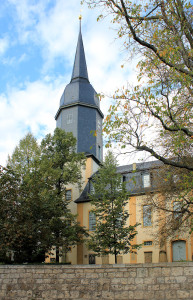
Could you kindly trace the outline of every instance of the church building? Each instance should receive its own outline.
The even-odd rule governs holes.
[[[82,192],[79,191],[78,187],[71,185],[67,186],[67,195],[71,200],[70,207],[72,212],[77,215],[79,223],[91,232],[94,230],[93,222],[95,221],[91,212],[91,205],[88,195],[91,191],[92,187],[91,179],[93,174],[97,171],[103,159],[102,121],[104,116],[100,108],[100,103],[98,95],[89,81],[81,30],[81,26],[80,28],[72,75],[70,83],[66,86],[60,100],[60,105],[55,117],[56,121],[56,126],[63,129],[67,132],[72,132],[77,140],[76,152],[84,152],[86,156],[86,165],[82,172],[83,179]],[[160,161],[153,161],[127,165],[118,167],[117,172],[121,174],[126,182],[128,190],[132,191],[128,200],[128,204],[126,208],[130,215],[128,221],[130,226],[140,222],[140,224],[137,229],[138,233],[132,242],[143,245],[136,253],[130,253],[118,256],[118,263],[148,263],[167,262],[183,260],[192,260],[193,254],[193,238],[187,231],[168,240],[165,244],[161,246],[155,242],[155,235],[160,226],[159,221],[159,213],[151,208],[147,201],[147,191],[153,192],[158,199],[162,197],[156,190],[154,183],[153,170],[160,167]],[[60,260],[73,264],[103,264],[114,263],[114,256],[98,257],[92,251],[88,250],[86,243],[72,248],[65,258],[61,257]],[[47,263],[54,261],[54,256],[46,259]],[[130,180],[134,176],[136,180]],[[173,203],[168,205],[174,205]]]

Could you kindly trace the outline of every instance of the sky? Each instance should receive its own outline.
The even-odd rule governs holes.
[[[8,154],[11,155],[14,149],[29,131],[40,141],[48,133],[52,133],[56,126],[55,115],[59,107],[60,98],[66,85],[70,82],[75,54],[79,30],[79,16],[81,10],[82,18],[82,33],[89,78],[90,82],[98,93],[104,93],[112,96],[113,91],[127,82],[136,81],[135,64],[129,63],[126,68],[121,67],[125,61],[126,57],[120,40],[115,39],[116,35],[115,30],[107,17],[104,21],[96,22],[100,11],[88,9],[86,5],[81,6],[79,0],[7,0],[0,2],[0,72],[1,76],[0,85],[0,165],[6,165]],[[110,99],[106,96],[101,102],[101,109],[105,115],[110,104]]]

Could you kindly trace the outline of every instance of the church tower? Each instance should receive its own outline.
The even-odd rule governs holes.
[[[72,132],[74,136],[77,140],[77,152],[83,152],[86,154],[91,154],[95,156],[99,161],[102,161],[103,155],[102,126],[103,114],[100,109],[100,102],[96,92],[90,83],[88,77],[87,68],[84,49],[81,31],[81,25],[79,33],[74,63],[71,81],[65,88],[60,101],[60,106],[57,113],[55,117],[56,121],[56,126],[63,129],[67,132]]]

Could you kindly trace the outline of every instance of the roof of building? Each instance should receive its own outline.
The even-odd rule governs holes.
[[[117,167],[117,172],[125,176],[126,186],[128,191],[130,195],[134,195],[145,194],[146,190],[148,189],[144,187],[143,182],[143,176],[144,174],[148,174],[151,170],[156,169],[163,165],[163,163],[157,160],[158,161],[145,162],[133,164],[125,165]],[[75,200],[75,203],[79,203],[88,202],[90,201],[89,194],[91,187],[91,183],[92,179],[96,173],[94,173],[89,179],[89,180],[81,194],[78,199]],[[154,190],[155,190],[156,186],[154,185],[153,178],[150,178],[151,182],[151,185],[149,189]]]
[[[117,167],[117,172],[119,173],[123,173],[121,174],[131,172],[136,168],[136,171],[140,171],[156,168],[164,164],[162,162],[158,160],[153,160],[155,161],[150,161],[138,163],[135,164],[135,163],[127,165],[125,165]]]
[[[98,96],[92,85],[90,83],[88,77],[87,67],[85,55],[83,42],[82,38],[81,27],[80,28],[75,57],[74,63],[71,80],[69,84],[65,88],[60,100],[60,107],[57,113],[55,118],[57,119],[59,113],[63,108],[76,105],[81,105],[88,106],[92,108],[97,109],[101,116],[104,117],[100,109],[100,104]]]
[[[88,81],[89,81],[88,76],[86,60],[85,55],[83,43],[81,31],[81,26],[80,28],[77,45],[76,51],[75,58],[72,75],[71,81],[72,81],[78,78],[82,78],[87,80]]]

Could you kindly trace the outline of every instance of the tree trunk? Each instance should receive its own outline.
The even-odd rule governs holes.
[[[59,246],[56,246],[56,263],[59,263]]]
[[[116,249],[114,253],[115,259],[115,264],[117,264],[117,254]]]

